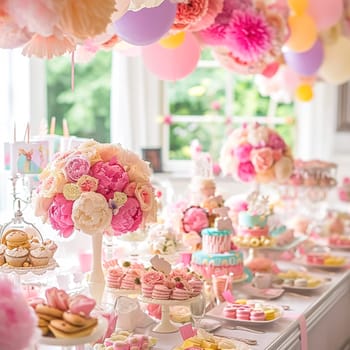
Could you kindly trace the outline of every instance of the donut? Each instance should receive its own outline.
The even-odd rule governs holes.
[[[254,237],[250,239],[250,246],[254,247],[258,247],[260,244],[260,240],[258,238]]]

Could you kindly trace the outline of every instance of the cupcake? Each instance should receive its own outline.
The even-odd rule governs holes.
[[[11,230],[4,234],[7,248],[12,249],[19,247],[21,247],[29,249],[30,246],[28,234],[25,232],[21,230]]]
[[[0,244],[0,266],[4,264],[6,262],[5,257],[6,246],[4,244]]]
[[[106,279],[107,287],[112,288],[119,289],[121,284],[121,280],[124,274],[122,268],[121,268],[117,266],[116,267],[112,267],[108,269],[108,271]]]
[[[32,250],[30,250],[29,258],[33,266],[44,266],[48,265],[51,255],[51,253],[47,247],[43,246],[40,247]]]
[[[12,266],[17,267],[22,267],[23,265],[26,261],[28,257],[29,252],[28,249],[21,247],[17,247],[19,248],[9,249],[7,248],[5,252],[5,258],[7,263]]]
[[[43,245],[49,250],[50,254],[51,259],[57,250],[57,246],[55,242],[49,239],[48,239],[44,241],[43,244]]]

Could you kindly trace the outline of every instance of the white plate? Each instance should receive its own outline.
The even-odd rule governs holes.
[[[246,344],[242,342],[237,341],[233,339],[229,339],[234,343],[235,349],[236,350],[251,350],[251,348]],[[217,335],[219,336],[215,336],[215,338],[222,338],[224,339],[228,337],[221,336]],[[173,346],[172,350],[175,350],[179,348],[181,346],[179,345],[174,347]]]
[[[347,266],[348,262],[346,259],[343,264],[339,265],[330,265],[318,264],[314,264],[307,262],[305,259],[301,261],[300,264],[306,267],[308,267],[313,268],[311,267],[327,270],[338,270],[343,268]]]
[[[107,287],[106,286],[105,291],[106,293],[110,293],[116,296],[125,296],[134,295],[138,295],[142,292],[141,291],[140,289],[129,290],[125,289],[119,289]]]
[[[321,283],[316,286],[312,287],[307,287],[291,286],[292,285],[274,283],[273,286],[278,288],[282,288],[286,290],[295,291],[312,291],[317,290],[321,288],[325,285],[325,281],[323,280],[322,279]]]
[[[251,297],[255,298],[259,298],[263,299],[270,300],[276,299],[283,295],[284,291],[282,287],[278,285],[274,285],[273,288],[262,289],[254,287],[252,284],[247,284],[241,288],[242,291]]]
[[[49,337],[42,336],[39,340],[39,344],[45,345],[56,346],[70,346],[81,345],[90,343],[95,342],[102,337],[105,333],[107,329],[108,324],[106,319],[104,318],[99,318],[98,320],[98,324],[93,333],[88,336],[84,337],[68,339]]]
[[[48,265],[43,266],[31,267],[14,267],[8,264],[7,263],[1,266],[0,267],[0,272],[10,273],[13,272],[24,275],[22,274],[32,273],[38,275],[42,275],[46,273],[46,272],[50,270],[54,270],[58,265],[55,259],[51,258],[49,261]]]
[[[198,296],[183,300],[163,299],[165,300],[158,299],[146,298],[141,295],[138,298],[141,302],[153,304],[166,305],[170,305],[168,306],[175,305],[184,305],[189,304],[198,299],[199,299],[200,295]]]
[[[283,309],[280,307],[274,304],[264,302],[263,300],[260,300],[255,302],[260,302],[265,305],[271,305],[273,308],[278,310],[278,316],[272,320],[261,321],[245,320],[240,320],[232,318],[225,317],[223,314],[223,310],[226,304],[226,303],[219,304],[219,305],[213,308],[213,309],[206,313],[206,316],[208,316],[222,320],[236,322],[234,323],[247,324],[269,324],[274,322],[281,318],[283,314]]]
[[[350,250],[350,245],[334,245],[329,244],[327,245],[330,249],[339,250]]]

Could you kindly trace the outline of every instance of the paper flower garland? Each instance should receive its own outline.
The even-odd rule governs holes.
[[[40,182],[36,204],[36,215],[48,219],[52,227],[64,237],[69,237],[75,229],[81,230],[85,233],[92,234],[99,232],[108,232],[117,235],[136,230],[139,226],[149,222],[155,221],[157,207],[150,179],[151,172],[149,165],[132,152],[124,149],[119,145],[101,144],[91,140],[81,144],[78,148],[56,156],[55,160],[46,167],[40,176]]]
[[[264,183],[274,181],[283,182],[287,180],[291,174],[293,169],[293,160],[289,148],[279,134],[266,126],[257,123],[252,125],[244,125],[242,128],[236,129],[229,135],[221,150],[220,159],[220,163],[222,170],[225,175],[230,175],[239,180],[245,182],[255,181],[259,183]]]

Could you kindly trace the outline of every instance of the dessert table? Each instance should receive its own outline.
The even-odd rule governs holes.
[[[319,277],[330,280],[317,291],[298,293],[286,291],[281,298],[271,301],[290,309],[284,311],[283,316],[275,322],[263,325],[253,325],[252,327],[266,332],[262,334],[255,334],[247,331],[226,329],[225,326],[231,326],[238,323],[228,321],[223,323],[221,327],[215,331],[215,335],[222,335],[228,337],[236,337],[256,339],[258,344],[249,347],[253,350],[269,350],[286,349],[290,350],[307,349],[311,350],[322,349],[342,350],[349,349],[350,343],[350,270],[345,269],[340,271],[323,271],[314,269],[310,271]],[[152,326],[147,328],[137,328],[135,332],[149,334],[159,339],[153,350],[168,350],[181,343],[182,339],[179,332],[168,334],[152,333]],[[234,293],[235,298],[247,297],[244,293],[244,284],[235,286]],[[297,269],[299,265],[283,262],[278,262],[281,267]],[[305,329],[301,332],[300,327],[305,319]],[[302,341],[306,341],[308,347],[302,346]],[[303,333],[303,339],[300,338]]]

